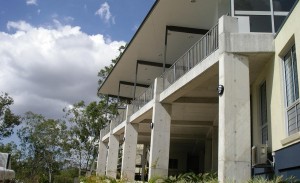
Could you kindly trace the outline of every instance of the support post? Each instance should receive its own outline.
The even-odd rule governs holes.
[[[224,93],[219,96],[219,143],[218,166],[218,178],[220,182],[245,182],[251,178],[251,139],[250,128],[251,130],[250,121],[250,93],[249,70],[249,62],[247,57],[224,52],[220,57],[219,62],[219,84],[224,86]]]
[[[138,132],[139,124],[131,124],[129,120],[130,113],[131,115],[134,108],[130,105],[128,105],[127,108],[126,116],[127,116],[126,120],[125,133],[125,140],[123,146],[122,169],[121,167],[121,177],[123,180],[130,181],[134,181],[135,176],[136,156],[137,146]]]
[[[167,104],[161,104],[159,101],[159,94],[162,90],[162,78],[156,78],[155,82],[154,95],[155,103],[154,101],[153,112],[152,117],[153,129],[151,129],[151,140],[150,149],[149,172],[149,179],[158,176],[168,176],[169,153],[170,143],[170,137],[171,115],[171,105]]]
[[[113,178],[116,178],[117,174],[118,155],[119,149],[119,136],[115,135],[112,134],[112,126],[113,122],[111,122],[111,127],[109,139],[108,148],[108,155],[106,169],[106,175]]]
[[[103,135],[104,137],[103,130],[100,131],[99,148],[98,152],[97,167],[96,173],[98,176],[102,176],[105,175],[106,164],[107,158],[107,145],[102,141]]]

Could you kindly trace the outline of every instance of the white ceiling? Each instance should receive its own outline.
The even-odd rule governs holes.
[[[131,41],[128,45],[115,67],[100,89],[99,93],[118,96],[119,81],[135,82],[135,73],[137,60],[142,60],[152,62],[163,63],[165,48],[165,38],[166,26],[175,26],[193,28],[204,29],[208,30],[216,24],[219,15],[218,10],[218,2],[227,0],[198,0],[194,3],[192,3],[188,0],[158,0]],[[166,59],[168,64],[172,64],[192,46],[202,35],[169,31],[168,30]],[[152,66],[140,65],[139,66],[137,77],[137,83],[150,85],[154,80],[154,79],[162,74],[163,70],[162,68]],[[133,86],[128,86],[127,89],[121,87],[120,96],[125,97],[132,98],[133,94]],[[140,88],[136,93],[137,97],[146,88]]]

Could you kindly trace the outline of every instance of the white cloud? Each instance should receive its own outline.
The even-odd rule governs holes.
[[[97,99],[96,95],[97,89],[97,71],[110,63],[112,59],[118,55],[118,48],[126,43],[122,41],[109,41],[102,35],[88,35],[80,30],[80,27],[73,27],[69,25],[61,25],[53,28],[35,27],[23,21],[17,22],[8,22],[7,29],[14,29],[16,33],[10,34],[0,31],[0,85],[1,91],[9,93],[15,99],[14,109],[19,115],[29,110],[42,114],[48,117],[56,118],[61,117],[62,108],[70,105],[80,100],[84,100],[89,102]]]
[[[106,2],[104,3],[100,6],[100,7],[95,13],[95,15],[99,15],[104,22],[106,23],[110,23],[115,24],[115,17],[113,16],[112,15],[110,11],[110,7],[108,3]]]
[[[15,22],[9,21],[7,24],[7,29],[9,30],[14,29],[24,31],[28,31],[32,29],[32,26],[26,22],[24,21]]]
[[[37,0],[26,0],[26,4],[29,5],[37,5]]]

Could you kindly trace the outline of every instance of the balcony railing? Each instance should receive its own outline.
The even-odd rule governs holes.
[[[144,106],[150,101],[153,99],[154,95],[154,84],[152,83],[147,89],[147,90],[138,97],[133,101],[132,100],[133,109],[133,113],[137,112],[138,110]]]
[[[192,68],[203,60],[207,57],[212,53],[218,49],[219,45],[219,41],[218,24],[217,24],[210,30],[198,41],[182,56],[165,72],[162,74],[164,89],[168,88],[168,87],[176,81],[182,76],[186,73]]]
[[[120,112],[119,113],[114,119],[115,121],[113,128],[115,128],[116,127],[124,121],[126,120],[126,108],[124,109]]]

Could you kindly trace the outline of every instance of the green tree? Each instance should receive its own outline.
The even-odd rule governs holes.
[[[14,102],[13,98],[11,97],[6,93],[0,93],[0,140],[6,137],[9,137],[13,132],[14,127],[20,124],[20,117],[12,113],[11,109],[10,108],[11,106]]]
[[[108,121],[107,117],[109,114],[116,113],[116,111],[114,111],[115,107],[107,108],[106,101],[101,99],[99,102],[92,102],[86,106],[83,100],[77,103],[76,103],[70,108],[65,108],[64,111],[66,115],[67,120],[71,122],[71,125],[69,135],[69,140],[68,140],[70,152],[72,155],[71,161],[78,167],[80,176],[82,170],[87,171],[95,159],[97,155],[97,149],[96,147],[98,144],[100,133],[100,131],[107,122]]]
[[[62,168],[65,157],[64,145],[67,138],[67,127],[64,121],[51,119],[47,119],[41,115],[36,114],[28,111],[23,119],[24,125],[22,129],[18,130],[17,134],[20,139],[21,143],[22,160],[22,165],[23,169],[21,170],[22,174],[20,179],[25,182],[53,182],[53,174],[58,172]]]
[[[119,46],[121,47],[117,50],[119,50],[119,54],[116,58],[111,60],[111,64],[107,66],[106,66],[99,71],[98,74],[99,79],[98,80],[98,90],[99,90],[104,81],[112,70],[114,66],[118,61],[120,58],[122,54],[122,53],[126,47],[127,46]],[[97,92],[98,96],[100,95],[99,91],[98,93]]]

